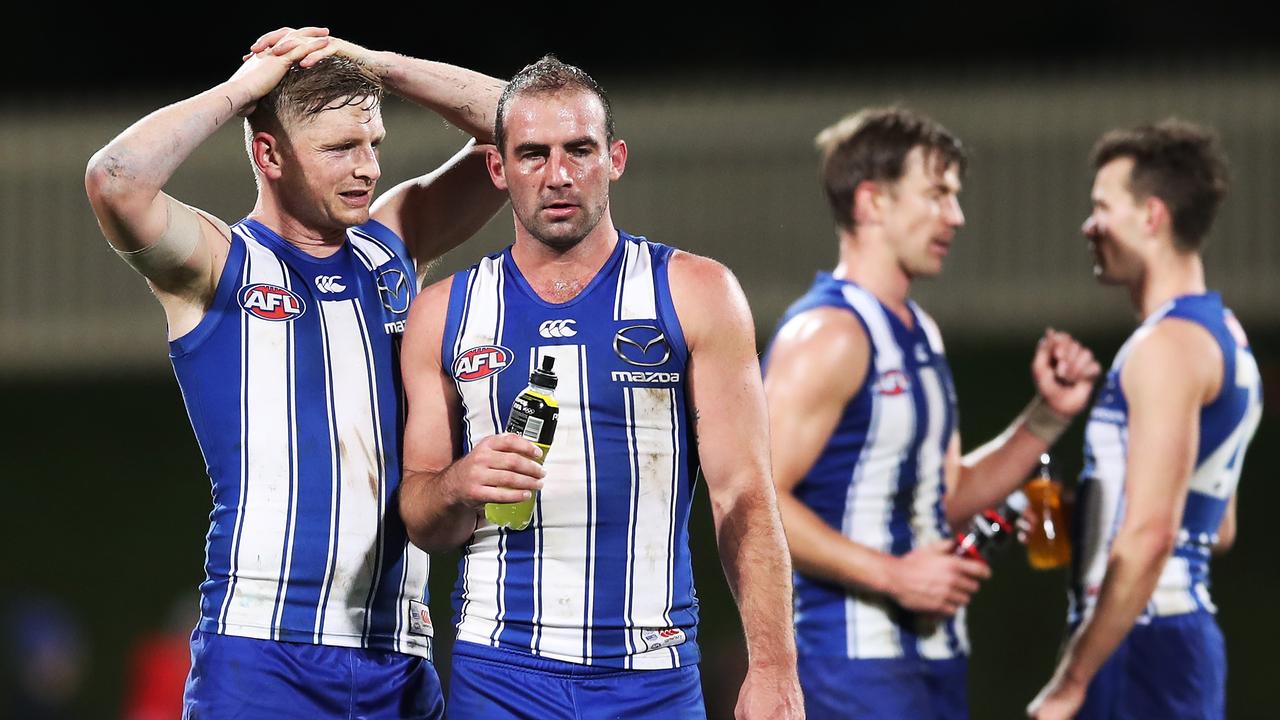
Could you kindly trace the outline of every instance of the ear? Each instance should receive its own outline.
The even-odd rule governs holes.
[[[505,178],[504,171],[503,158],[501,152],[498,148],[490,146],[486,151],[486,167],[489,173],[490,178],[495,187],[500,190],[508,190],[508,186]]]
[[[627,158],[627,146],[624,140],[616,140],[610,145],[609,152],[611,166],[610,171],[610,180],[615,181],[619,180],[625,169]]]
[[[271,180],[278,180],[282,174],[283,161],[280,142],[275,135],[264,131],[255,132],[251,140],[251,158],[255,166],[264,177]]]
[[[1142,205],[1144,214],[1143,221],[1143,229],[1150,235],[1161,235],[1167,232],[1172,233],[1171,216],[1167,205],[1159,198],[1153,195],[1145,200]]]
[[[860,226],[879,223],[881,219],[881,212],[884,196],[884,189],[880,184],[870,181],[862,181],[855,188],[853,194],[853,201],[851,210],[855,226]]]

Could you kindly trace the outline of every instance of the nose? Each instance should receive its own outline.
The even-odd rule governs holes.
[[[372,182],[376,182],[381,176],[380,166],[376,149],[371,146],[366,146],[359,151],[355,167],[353,173],[356,177]]]
[[[546,185],[550,188],[557,188],[572,185],[573,181],[569,168],[562,153],[554,148],[547,158],[546,177]]]
[[[1081,232],[1086,238],[1095,239],[1099,233],[1100,229],[1100,225],[1095,216],[1091,215],[1082,223]]]
[[[965,223],[964,215],[959,202],[958,197],[950,196],[945,208],[946,216],[948,223],[953,227],[962,227]]]

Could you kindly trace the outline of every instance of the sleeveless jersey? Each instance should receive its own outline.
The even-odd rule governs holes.
[[[1262,411],[1260,374],[1243,329],[1217,293],[1177,297],[1150,315],[1123,345],[1114,360],[1092,410],[1086,429],[1085,462],[1077,495],[1073,533],[1074,556],[1070,614],[1074,623],[1093,609],[1106,569],[1110,546],[1124,516],[1124,490],[1127,453],[1127,403],[1120,380],[1124,364],[1134,346],[1163,318],[1179,318],[1202,325],[1215,339],[1222,353],[1224,370],[1220,395],[1201,409],[1199,417],[1199,443],[1175,550],[1163,568],[1157,587],[1139,620],[1198,611],[1215,612],[1208,590],[1210,549],[1217,540],[1217,531],[1230,498],[1235,493],[1247,446],[1259,423]]]
[[[684,382],[688,353],[671,298],[666,270],[674,249],[621,233],[610,257],[580,295],[560,305],[539,299],[515,264],[509,248],[454,276],[442,344],[442,365],[454,378],[461,402],[464,451],[505,428],[512,403],[544,356],[554,357],[559,411],[558,426],[544,465],[547,473],[529,527],[518,532],[483,522],[463,550],[454,601],[459,640],[572,663],[629,669],[671,668],[697,662],[697,606],[688,547],[688,521],[697,468]]]
[[[201,631],[263,639],[389,650],[429,657],[430,621],[426,614],[428,557],[409,543],[394,502],[400,474],[403,397],[398,368],[400,335],[416,287],[414,267],[400,238],[376,221],[350,230],[339,251],[324,259],[307,256],[257,221],[246,219],[233,227],[229,254],[212,305],[195,329],[171,343],[171,358],[212,484],[213,508],[207,542],[199,627]]]
[[[861,387],[844,409],[834,431],[812,468],[793,490],[796,498],[851,541],[898,557],[917,547],[950,537],[942,506],[944,490],[943,461],[956,425],[956,395],[938,329],[930,317],[909,301],[914,326],[909,328],[871,294],[855,284],[820,272],[809,292],[790,307],[778,325],[779,329],[794,317],[813,308],[834,307],[851,311],[864,327],[871,349],[870,363]],[[939,624],[902,608],[887,597],[795,573],[795,619],[798,650],[805,654],[859,658],[907,658],[946,659],[967,654],[968,642],[962,613]]]

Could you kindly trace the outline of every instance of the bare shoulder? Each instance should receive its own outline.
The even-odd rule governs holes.
[[[1212,335],[1200,324],[1180,318],[1165,318],[1158,322],[1138,340],[1125,364],[1121,380],[1127,394],[1142,394],[1146,392],[1173,395],[1191,394],[1198,397],[1202,404],[1207,403],[1216,393],[1221,384],[1223,365],[1222,353]]]
[[[675,310],[691,350],[705,342],[720,342],[731,337],[749,338],[753,348],[755,340],[754,322],[745,294],[733,273],[721,263],[713,259],[682,251],[676,250],[670,260],[668,268],[668,281]]]
[[[827,306],[814,308],[797,314],[782,326],[771,346],[765,378],[767,390],[775,380],[791,393],[798,387],[810,387],[830,395],[833,400],[846,401],[856,393],[864,381],[870,362],[870,343],[865,329],[853,313],[841,308]]]
[[[419,361],[429,357],[438,357],[438,353],[432,353],[431,348],[439,348],[443,334],[453,277],[449,276],[434,283],[423,290],[413,302],[406,325],[403,343],[405,359],[414,358]]]

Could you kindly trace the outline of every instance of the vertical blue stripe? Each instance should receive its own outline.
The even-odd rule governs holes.
[[[285,322],[286,343],[285,354],[288,361],[286,372],[286,420],[289,426],[288,441],[289,486],[286,505],[288,513],[285,520],[280,568],[272,619],[271,637],[280,640],[285,592],[290,571],[290,550],[293,537],[293,525],[295,514],[295,495],[297,488],[297,467],[295,399],[296,395],[295,379],[296,354],[294,324]],[[288,269],[282,266],[286,288],[292,290],[293,284]]]
[[[226,618],[231,600],[234,594],[238,573],[238,555],[245,508],[248,494],[247,488],[249,457],[247,440],[249,435],[248,388],[248,315],[241,312],[241,365],[240,372],[241,394],[241,430],[240,445],[241,449],[240,486],[232,544],[229,555],[229,565],[227,587],[218,618],[218,633],[226,633]],[[252,258],[246,247],[243,284],[247,284],[251,274]]]
[[[327,411],[331,430],[330,439],[330,447],[332,463],[332,503],[327,551],[327,565],[317,610],[318,614],[314,632],[315,642],[320,642],[324,632],[324,624],[328,601],[332,588],[337,559],[338,541],[337,534],[341,512],[342,469],[341,454],[337,451],[339,444],[336,432],[337,419],[333,396],[334,379],[332,367],[333,360],[326,341],[324,365],[327,376]],[[319,319],[323,337],[327,339],[329,335],[322,304],[317,302]]]
[[[594,472],[594,461],[592,437],[589,414],[590,404],[586,345],[579,345],[579,381],[578,396],[580,400],[580,409],[583,445],[583,456],[586,461],[585,473],[587,486],[586,499],[586,544],[584,549],[585,567],[585,578],[584,587],[587,594],[584,603],[582,658],[586,664],[591,664],[592,654],[592,641],[593,571],[596,559],[593,549],[593,542],[595,538],[595,512],[596,492]]]
[[[284,607],[281,619],[282,627],[296,631],[307,630],[304,640],[312,640],[323,589],[323,568],[328,567],[328,542],[333,500],[330,477],[333,467],[331,439],[335,431],[331,423],[327,393],[305,392],[294,397],[296,425],[300,442],[298,454],[298,476],[301,480],[296,491],[297,518],[293,528],[292,566],[302,574],[292,578],[284,593]],[[303,323],[296,330],[295,357],[321,360],[296,363],[295,383],[302,388],[327,388],[329,381],[324,360],[326,356],[319,302],[313,309],[290,323]]]
[[[911,378],[910,389],[914,414],[912,436],[906,455],[898,468],[896,490],[892,499],[890,522],[891,554],[901,556],[911,551],[915,544],[911,522],[915,496],[919,480],[919,454],[929,422],[929,410],[919,375],[914,352],[908,350],[914,346],[915,339],[908,335],[895,338],[903,351],[904,368],[909,369]],[[917,642],[917,614],[895,605],[893,614],[900,633],[900,642],[904,657],[914,659],[920,657]],[[913,334],[922,334],[922,329],[917,321]],[[895,326],[895,336],[900,332]],[[897,318],[889,317],[891,323]]]

